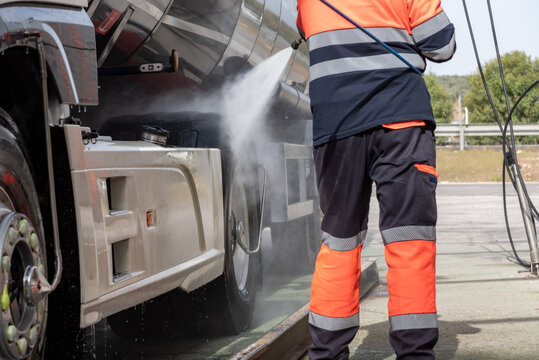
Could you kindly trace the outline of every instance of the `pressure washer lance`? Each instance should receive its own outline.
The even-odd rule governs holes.
[[[301,44],[303,40],[301,37],[291,43],[291,47],[295,50],[297,50]]]

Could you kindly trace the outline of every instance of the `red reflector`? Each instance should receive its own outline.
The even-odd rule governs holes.
[[[147,227],[151,227],[155,225],[154,211],[147,211],[146,213],[146,217]]]
[[[105,35],[113,26],[121,16],[122,13],[120,11],[113,9],[101,24],[96,28],[96,32],[100,34]]]

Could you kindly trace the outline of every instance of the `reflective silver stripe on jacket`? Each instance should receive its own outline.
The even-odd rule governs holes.
[[[450,24],[450,21],[446,14],[442,10],[442,12],[412,29],[412,36],[416,43],[421,41],[437,33]]]
[[[367,230],[363,230],[357,235],[353,237],[347,238],[340,238],[334,237],[329,234],[323,231],[321,237],[323,243],[332,250],[339,251],[347,251],[352,250],[356,248],[361,244],[362,244],[366,237]]]
[[[417,329],[434,328],[438,328],[438,322],[436,313],[429,313],[425,314],[412,314],[400,315],[394,316],[389,318],[390,327],[390,331]]]
[[[336,317],[328,317],[317,314],[310,311],[309,314],[309,323],[312,325],[325,330],[334,331],[341,330],[353,327],[359,326],[359,312],[351,316],[342,318]]]
[[[310,77],[311,81],[327,76],[358,71],[364,71],[379,70],[401,68],[407,68],[408,66],[394,55],[390,53],[387,54],[361,57],[355,57],[343,58],[321,62],[310,67]],[[425,69],[425,63],[420,55],[412,53],[399,54],[416,67],[421,70]]]
[[[328,46],[337,45],[342,45],[360,43],[376,43],[374,40],[359,29],[344,29],[324,32],[313,35],[307,41],[310,52],[311,51]],[[383,42],[401,42],[409,44],[414,44],[413,40],[406,30],[386,27],[382,27],[378,28],[367,28],[368,31]]]
[[[422,54],[431,60],[440,61],[446,60],[451,58],[455,51],[456,42],[455,40],[455,36],[454,33],[449,43],[445,46],[437,50],[433,51],[423,51]]]
[[[401,227],[396,227],[380,231],[385,245],[396,242],[416,240],[423,240],[436,241],[436,228],[433,226],[405,226]]]

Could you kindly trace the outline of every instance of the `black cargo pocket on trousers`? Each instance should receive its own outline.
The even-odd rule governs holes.
[[[438,175],[435,168],[431,166],[423,164],[415,164],[416,171],[414,178],[415,189],[414,214],[418,224],[431,225],[435,225],[437,220],[436,189]]]

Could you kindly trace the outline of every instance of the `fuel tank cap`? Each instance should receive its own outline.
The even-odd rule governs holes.
[[[155,125],[143,125],[142,128],[141,140],[150,142],[158,145],[165,146],[167,140],[169,136],[169,131],[159,126]]]

